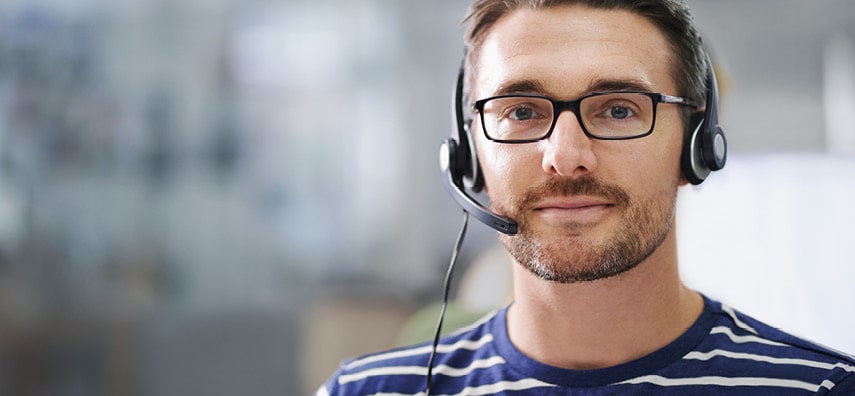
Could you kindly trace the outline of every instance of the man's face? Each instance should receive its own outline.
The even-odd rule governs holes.
[[[494,211],[516,219],[520,224],[519,235],[499,237],[517,261],[542,278],[562,282],[588,281],[613,276],[633,268],[652,254],[671,232],[677,188],[682,182],[679,166],[682,126],[678,105],[659,105],[653,134],[639,139],[618,141],[592,140],[585,135],[573,112],[561,112],[551,137],[537,142],[524,144],[500,144],[486,140],[476,116],[473,129],[489,197]],[[624,11],[596,10],[580,6],[565,6],[547,9],[514,11],[498,21],[486,36],[479,55],[472,97],[478,99],[508,93],[534,93],[567,101],[595,91],[621,89],[638,89],[676,95],[676,85],[671,77],[670,46],[658,29],[644,18]]]

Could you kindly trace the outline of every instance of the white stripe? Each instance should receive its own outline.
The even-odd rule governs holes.
[[[751,335],[741,336],[734,334],[730,328],[725,326],[719,326],[713,328],[710,332],[710,334],[722,334],[726,335],[735,343],[748,343],[752,342],[775,346],[785,346],[789,347],[790,345],[773,341],[763,338]]]
[[[544,387],[555,387],[556,385],[547,383],[534,379],[530,378],[516,381],[504,381],[496,383],[474,387],[468,387],[455,394],[437,395],[438,396],[477,396],[492,395],[507,391],[516,391]],[[370,396],[424,396],[424,392],[420,392],[415,394],[387,393],[377,393]]]
[[[668,378],[652,375],[630,379],[619,384],[633,384],[648,383],[661,386],[676,386],[711,385],[732,387],[741,386],[766,387],[776,387],[802,389],[807,391],[816,392],[820,389],[820,385],[795,380],[768,378],[758,377],[754,378],[748,377],[720,377],[710,376],[691,378]],[[821,386],[827,386],[825,381]]]
[[[324,385],[320,387],[315,394],[315,396],[329,396],[329,394],[327,390],[325,385]]]
[[[758,335],[758,333],[755,329],[748,325],[738,318],[735,310],[731,307],[721,303],[722,310],[729,315],[736,325],[743,329],[753,333]]]
[[[493,356],[492,358],[473,361],[468,367],[459,369],[445,365],[440,365],[434,368],[433,373],[436,374],[440,374],[452,377],[459,377],[467,375],[476,369],[481,369],[507,363],[501,356]]]
[[[840,363],[836,364],[793,358],[779,358],[761,355],[742,353],[720,350],[715,350],[708,352],[692,352],[686,355],[683,359],[708,360],[717,356],[721,356],[734,359],[739,359],[750,360],[783,365],[796,365],[830,370],[839,367],[845,370],[850,371],[855,368],[847,368],[847,366]]]
[[[425,396],[425,392],[420,392],[413,394],[394,393],[390,393],[386,392],[387,393],[377,393],[369,395],[367,396]]]
[[[344,384],[365,379],[366,378],[374,376],[408,375],[418,375],[423,376],[427,374],[427,368],[424,366],[391,366],[365,370],[354,374],[342,375],[338,377],[338,384]]]
[[[352,362],[344,367],[347,369],[352,369],[366,364],[384,360],[427,354],[431,352],[432,345],[428,345],[421,347],[401,350],[374,355]],[[437,353],[446,353],[460,349],[472,350],[476,350],[488,343],[493,341],[493,337],[490,333],[480,339],[475,341],[469,340],[461,340],[453,344],[441,344],[437,346]]]
[[[506,391],[517,391],[545,387],[555,387],[556,385],[540,381],[532,378],[525,379],[511,382],[509,381],[504,381],[496,383],[474,387],[469,387],[465,388],[459,393],[441,396],[480,396],[497,394]]]
[[[343,375],[339,376],[338,381],[341,384],[363,380],[368,377],[377,376],[408,375],[427,375],[427,368],[424,366],[390,366],[364,370],[353,374]],[[452,377],[460,377],[465,376],[478,369],[487,368],[505,363],[505,360],[499,356],[495,356],[488,359],[475,360],[468,366],[464,368],[456,368],[445,365],[436,366],[433,371],[434,374],[440,374]]]

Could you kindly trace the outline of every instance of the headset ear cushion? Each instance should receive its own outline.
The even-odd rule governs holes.
[[[459,187],[465,187],[470,189],[477,193],[483,189],[483,178],[481,174],[480,164],[476,161],[474,165],[471,159],[474,154],[470,149],[470,145],[465,143],[461,145],[455,138],[448,138],[443,142],[440,152],[440,165],[442,170],[450,173],[452,178]]]
[[[681,158],[681,169],[684,176],[691,184],[696,185],[702,183],[711,171],[703,161],[702,133],[701,129],[704,123],[704,112],[698,112],[691,115],[684,137]]]
[[[484,187],[483,173],[478,159],[477,152],[473,144],[467,144],[469,147],[469,152],[467,158],[466,170],[467,172],[464,182],[469,189],[476,193],[481,192]]]
[[[472,178],[467,178],[466,182],[468,186],[473,192],[477,193],[482,191],[484,187],[484,182],[480,164],[477,160],[474,165],[475,165],[473,170],[474,174]]]

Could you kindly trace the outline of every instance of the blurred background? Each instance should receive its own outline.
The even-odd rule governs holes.
[[[433,331],[433,310],[421,321],[416,313],[437,301],[461,214],[439,184],[438,146],[450,132],[450,98],[462,51],[463,1],[322,0],[308,1],[239,0],[1,0],[0,5],[0,395],[310,395],[346,357],[418,339],[414,334]],[[848,352],[855,352],[855,286],[855,77],[855,3],[847,0],[694,0],[689,3],[715,59],[723,88],[722,119],[731,147],[728,167],[700,186],[683,189],[679,206],[680,255],[686,279],[692,286],[775,325]],[[453,294],[464,311],[483,312],[508,301],[507,258],[496,252],[494,233],[473,223],[463,252]]]

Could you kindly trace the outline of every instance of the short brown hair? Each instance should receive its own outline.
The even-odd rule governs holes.
[[[693,19],[687,7],[679,0],[475,0],[464,22],[466,26],[466,54],[465,65],[466,77],[464,93],[468,99],[477,70],[476,61],[488,30],[503,16],[517,9],[539,9],[576,4],[598,9],[610,9],[625,10],[647,18],[662,32],[671,44],[672,56],[672,71],[678,91],[676,94],[690,99],[698,103],[703,103],[705,99],[705,56],[701,46],[700,37],[693,25]]]

